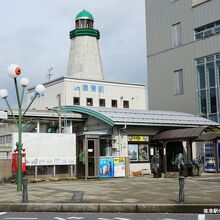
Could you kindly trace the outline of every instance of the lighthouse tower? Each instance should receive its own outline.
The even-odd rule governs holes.
[[[66,75],[70,77],[81,79],[104,80],[103,70],[101,60],[100,52],[98,42],[99,37],[100,39],[100,34],[98,30],[93,29],[94,20],[92,14],[86,10],[82,10],[82,11],[78,13],[75,19],[75,29],[70,32],[71,45],[70,49],[67,73]]]

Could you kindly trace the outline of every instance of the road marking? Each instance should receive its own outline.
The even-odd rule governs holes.
[[[0,215],[3,215],[7,213],[8,212],[0,212]]]
[[[18,217],[7,217],[9,218],[4,218],[9,220],[11,219],[12,220],[36,220],[39,218],[32,218]]]
[[[113,219],[120,220],[129,220],[131,219],[125,218],[116,217]]]
[[[205,214],[199,214],[198,216],[198,220],[205,220]]]
[[[66,220],[66,219],[58,217],[54,217],[54,219],[59,220]]]
[[[84,219],[84,217],[69,217],[66,219]]]
[[[98,218],[98,220],[111,220],[113,219],[103,218]]]

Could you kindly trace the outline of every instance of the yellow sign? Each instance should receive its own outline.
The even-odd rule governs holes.
[[[128,136],[128,141],[131,142],[145,142],[149,141],[149,136]]]

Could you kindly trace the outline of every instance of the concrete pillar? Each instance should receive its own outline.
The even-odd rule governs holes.
[[[163,142],[163,165],[164,175],[167,171],[167,161],[166,148],[166,142]]]
[[[40,133],[40,121],[37,121],[37,133]]]
[[[56,175],[56,165],[54,165],[53,168],[53,177],[57,176]]]
[[[70,172],[70,177],[73,177],[73,165],[71,165],[69,166]]]
[[[38,166],[35,166],[35,171],[34,178],[37,178],[38,172]]]

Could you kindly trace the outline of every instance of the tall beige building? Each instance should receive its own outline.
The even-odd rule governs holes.
[[[149,109],[181,111],[199,115],[220,122],[220,28],[220,0],[146,0],[146,18],[147,40],[148,79]]]

